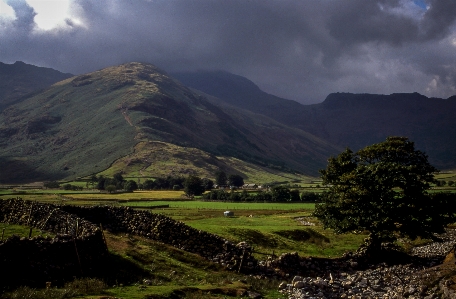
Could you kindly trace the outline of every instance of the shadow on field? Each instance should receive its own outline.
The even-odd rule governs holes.
[[[228,228],[227,230],[230,234],[239,238],[245,241],[250,244],[265,247],[278,247],[279,241],[275,238],[269,235],[263,233],[257,230],[250,229],[234,228]]]
[[[318,245],[322,245],[324,243],[330,243],[330,239],[325,236],[319,233],[312,229],[297,229],[293,230],[288,230],[276,231],[273,233],[294,241],[304,242],[311,243]]]
[[[66,265],[50,265],[49,269],[58,269],[55,271],[50,271],[43,273],[35,271],[33,265],[28,265],[26,258],[22,261],[18,260],[14,261],[14,267],[10,265],[0,272],[0,280],[2,283],[0,287],[0,297],[2,297],[1,292],[15,289],[20,286],[26,286],[40,288],[45,287],[47,282],[50,282],[52,286],[56,286],[61,287],[67,283],[75,279],[86,278],[91,278],[102,281],[109,285],[128,284],[135,282],[145,276],[151,276],[149,273],[136,263],[113,253],[107,253],[104,257],[92,262],[90,265],[81,264],[81,268],[77,268]],[[60,269],[67,267],[65,271]]]

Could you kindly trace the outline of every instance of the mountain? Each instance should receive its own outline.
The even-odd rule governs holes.
[[[198,71],[196,72],[188,72],[172,73],[171,75],[187,86],[203,92],[222,100],[228,104],[257,113],[265,115],[285,124],[294,126],[295,121],[289,117],[295,118],[299,116],[299,112],[305,109],[304,105],[294,101],[281,98],[267,93],[263,91],[251,81],[244,77],[236,75],[223,71]]]
[[[39,67],[27,64],[20,61],[18,61],[13,64],[5,64],[0,62],[0,111],[6,106],[25,95],[47,87],[57,82],[73,76],[72,74],[63,73],[49,68]]]
[[[158,141],[176,145],[182,148],[194,148],[204,151],[211,157],[232,157],[269,168],[316,175],[318,170],[325,167],[327,157],[341,150],[304,131],[286,126],[263,115],[226,105],[221,105],[189,89],[151,64],[129,63],[60,81],[45,90],[23,98],[18,102],[7,107],[0,115],[0,180],[7,181],[70,179],[103,171],[119,159],[131,157],[140,169],[152,163],[160,163],[160,155],[152,162],[150,156],[137,154],[139,150],[148,150],[147,146],[137,146]],[[146,157],[138,161],[139,156]],[[171,169],[177,165],[168,165]]]
[[[347,147],[356,150],[371,144],[383,141],[389,136],[395,135],[408,137],[415,142],[416,146],[427,153],[431,162],[438,168],[445,169],[456,167],[456,119],[453,114],[456,109],[456,95],[447,99],[431,98],[415,93],[399,93],[388,95],[339,93],[330,94],[321,104],[303,105],[297,102],[284,99],[263,92],[252,82],[245,78],[222,71],[200,71],[198,72],[172,74],[183,84],[219,98],[228,103],[269,117],[281,123],[310,133],[330,143],[343,148]]]

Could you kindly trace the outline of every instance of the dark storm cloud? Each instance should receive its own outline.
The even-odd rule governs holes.
[[[443,38],[450,33],[452,28],[454,30],[453,24],[456,18],[456,2],[449,0],[432,0],[430,8],[424,16],[422,24],[422,28],[424,31],[426,37],[430,39]]]
[[[33,30],[33,10],[22,0],[9,0],[18,18],[0,27],[0,61],[9,62],[20,60],[39,65],[52,67],[65,72],[82,73],[113,65],[131,61],[149,62],[169,71],[179,71],[203,69],[221,69],[248,77],[268,92],[307,103],[322,101],[328,93],[337,91],[383,93],[418,91],[427,95],[445,97],[455,94],[456,44],[456,7],[453,0],[436,0],[426,2],[427,10],[410,0],[317,0],[313,1],[287,0],[232,0],[228,1],[196,0],[139,0],[133,1],[111,0],[102,1],[78,0],[73,2],[74,15],[82,24],[70,19],[66,21],[66,26],[47,31]]]

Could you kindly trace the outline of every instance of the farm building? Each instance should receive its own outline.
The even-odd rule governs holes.
[[[256,184],[244,184],[242,188],[245,189],[257,189],[258,187],[258,185]]]

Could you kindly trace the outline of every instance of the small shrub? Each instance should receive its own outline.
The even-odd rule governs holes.
[[[106,191],[110,193],[112,193],[116,191],[116,186],[112,185],[108,185],[106,188]]]
[[[84,278],[82,279],[77,279],[73,281],[66,284],[65,285],[65,289],[73,290],[75,292],[82,294],[98,294],[102,292],[103,290],[107,288],[107,285],[102,281],[98,279],[92,278]]]
[[[51,298],[58,299],[74,298],[75,296],[82,295],[87,295],[100,294],[108,286],[102,281],[97,279],[91,278],[83,278],[81,279],[77,279],[73,281],[68,283],[62,288],[58,288],[36,289],[28,287],[21,287],[12,292],[4,294],[0,294],[6,299],[47,299]]]
[[[20,287],[14,291],[6,294],[2,294],[2,298],[9,299],[47,299],[51,298],[58,299],[72,298],[77,295],[74,291],[67,289],[59,289],[55,288],[43,289],[35,289],[28,287]]]

